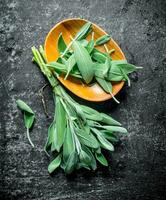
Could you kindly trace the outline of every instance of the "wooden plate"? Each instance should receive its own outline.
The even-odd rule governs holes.
[[[46,54],[46,58],[48,62],[55,61],[60,56],[58,50],[57,46],[58,38],[59,34],[62,33],[64,39],[67,44],[69,44],[71,40],[70,36],[74,37],[75,35],[79,30],[87,21],[87,20],[82,19],[75,18],[71,19],[67,19],[57,24],[51,29],[46,38],[44,47],[45,49]],[[62,84],[73,93],[78,96],[86,100],[97,102],[104,101],[109,99],[112,98],[111,95],[104,92],[102,88],[96,83],[92,85],[88,85],[84,84],[77,79],[70,77],[66,80],[62,76],[58,78]],[[112,38],[107,44],[108,50],[115,49],[115,51],[111,56],[113,60],[124,60],[126,59],[122,51],[115,41]],[[94,39],[96,39],[101,36],[107,33],[100,28],[100,27],[93,23],[92,22],[92,26],[94,33]],[[113,83],[113,94],[115,95],[120,91],[124,84],[124,82],[122,81],[117,83]],[[96,48],[100,50],[100,51],[105,52],[104,46],[100,46]],[[91,34],[89,34],[87,38],[88,41],[91,38]]]

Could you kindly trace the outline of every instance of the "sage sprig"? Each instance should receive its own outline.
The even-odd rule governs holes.
[[[33,141],[32,143],[29,133],[29,130],[32,126],[34,122],[35,118],[35,115],[31,108],[23,101],[19,99],[16,101],[17,106],[21,109],[19,110],[23,111],[24,117],[24,123],[27,130],[27,137],[32,147],[34,147]]]

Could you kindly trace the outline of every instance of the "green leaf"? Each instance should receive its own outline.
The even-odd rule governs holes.
[[[67,47],[65,43],[61,32],[58,39],[58,50],[61,55],[63,53]]]
[[[66,161],[66,166],[64,170],[66,174],[68,174],[72,173],[76,166],[78,160],[78,156],[76,152],[74,151],[73,151],[68,158],[67,163]]]
[[[104,91],[111,94],[112,92],[112,86],[111,82],[107,81],[104,79],[98,77],[94,77],[96,78],[96,80],[103,89]]]
[[[29,129],[31,128],[34,122],[35,117],[34,114],[29,113],[25,112],[24,113],[24,119],[25,127]]]
[[[121,126],[121,123],[120,123],[114,119],[110,116],[105,114],[106,113],[100,113],[100,114],[102,117],[101,123],[102,122],[109,125]]]
[[[95,52],[93,49],[92,54],[92,58],[98,62],[100,63],[104,63],[106,59],[106,55],[103,53],[95,50]]]
[[[87,146],[95,149],[99,148],[99,146],[98,142],[92,133],[88,134],[84,131],[86,130],[78,129],[77,128],[77,132],[76,132],[81,143]]]
[[[30,107],[23,101],[19,99],[16,101],[17,106],[21,109],[21,110],[31,114],[34,115],[34,113]]]
[[[56,122],[54,120],[53,122],[50,126],[48,130],[48,133],[50,138],[49,138],[51,145],[51,151],[53,151],[57,150],[58,141],[57,136],[56,126]]]
[[[101,132],[94,128],[92,129],[95,134],[96,134],[99,141],[102,147],[110,151],[114,151],[114,147],[108,140],[103,137]]]
[[[91,157],[84,151],[82,149],[79,155],[79,156],[81,163],[83,163],[89,166],[91,163]]]
[[[89,166],[94,170],[96,170],[97,167],[96,160],[90,149],[84,146],[81,148],[88,154],[91,159],[91,162]]]
[[[119,141],[119,139],[111,132],[106,131],[104,130],[105,131],[101,130],[103,136],[110,141],[115,143]]]
[[[47,152],[49,149],[53,141],[53,134],[52,127],[54,122],[55,124],[54,120],[49,127],[48,129],[48,133],[47,140],[44,147],[44,151]]]
[[[80,72],[84,80],[87,84],[91,82],[93,78],[94,74],[93,67],[93,63],[90,56],[85,48],[78,43],[77,41],[73,41],[73,46],[75,59],[78,66]]]
[[[86,39],[83,39],[78,41],[83,47],[86,47],[88,45],[88,41]]]
[[[104,35],[102,36],[96,40],[95,45],[101,45],[107,43],[111,38],[112,37],[108,35]]]
[[[66,126],[67,121],[66,120],[66,113],[62,104],[60,100],[60,97],[57,96],[56,99],[56,125],[57,139],[57,143],[56,150],[59,152],[62,145],[64,141]]]
[[[81,40],[86,38],[89,33],[90,33],[92,24],[90,22],[86,22],[88,23],[84,24],[77,34],[76,33],[75,39],[77,40]]]
[[[95,43],[94,40],[90,40],[87,45],[86,48],[89,54],[91,54],[91,53],[94,48]]]
[[[75,145],[73,136],[71,132],[70,127],[68,127],[66,128],[66,132],[65,139],[63,145],[63,160],[66,162],[70,154],[74,151],[75,151]]]
[[[80,163],[82,162],[78,163],[77,164],[76,169],[79,169],[84,168],[88,170],[90,170],[90,167],[88,166],[84,163]]]
[[[125,128],[117,126],[102,126],[102,128],[110,131],[115,132],[125,133],[126,135],[127,131]]]
[[[68,60],[67,60],[65,64],[67,68],[67,73],[65,77],[65,80],[67,78],[73,68],[76,63],[75,57],[73,53],[72,56],[70,56]]]
[[[51,173],[59,167],[61,163],[61,156],[59,155],[49,164],[48,168],[48,172]]]
[[[96,158],[102,165],[107,166],[108,166],[108,164],[107,160],[102,153],[99,154],[95,153],[95,156]]]

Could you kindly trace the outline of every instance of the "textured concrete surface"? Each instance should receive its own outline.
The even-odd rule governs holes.
[[[0,0],[0,7],[0,126],[0,199],[15,200],[31,199],[40,200],[77,199],[81,200],[86,199],[121,200],[146,199],[157,200],[166,198],[166,104],[166,1],[162,0],[88,0],[68,0],[64,1],[58,0],[38,0],[34,1],[30,0]],[[71,17],[82,17],[90,20],[96,23],[109,33],[119,43],[129,62],[144,67],[142,71],[131,75],[132,84],[131,88],[125,87],[118,96],[121,104],[117,106],[111,101],[104,102],[96,105],[88,103],[98,109],[111,114],[117,119],[122,122],[129,132],[127,137],[122,138],[122,142],[117,147],[115,153],[108,155],[110,165],[109,169],[101,167],[94,173],[90,173],[86,171],[80,171],[68,177],[60,170],[51,177],[47,172],[47,167],[49,160],[43,151],[43,146],[45,142],[47,133],[47,128],[51,120],[46,118],[43,112],[41,100],[37,92],[43,85],[46,82],[36,66],[31,63],[31,52],[30,47],[33,45],[38,45],[43,43],[46,35],[52,26],[63,19]],[[28,143],[23,124],[22,115],[16,107],[15,100],[18,98],[24,99],[34,109],[37,119],[33,130],[30,135],[37,148],[32,149]],[[51,93],[48,87],[46,93],[48,108],[50,116],[52,116],[53,105]],[[81,102],[86,103],[84,101],[77,99]]]

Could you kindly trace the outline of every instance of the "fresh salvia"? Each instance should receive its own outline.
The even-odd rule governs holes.
[[[58,37],[57,48],[59,52],[59,57],[56,61],[47,63],[44,50],[41,45],[38,49],[32,46],[33,61],[38,65],[40,70],[47,79],[52,88],[53,98],[55,106],[54,116],[53,120],[48,129],[48,135],[44,150],[48,155],[53,157],[53,158],[48,167],[48,172],[50,173],[54,172],[57,168],[62,168],[67,175],[77,169],[84,168],[88,170],[96,170],[97,166],[97,162],[105,166],[108,166],[108,162],[103,153],[103,148],[111,152],[114,151],[114,145],[118,141],[120,134],[126,134],[127,130],[117,121],[110,116],[99,112],[87,106],[79,104],[70,96],[59,82],[58,77],[63,76],[65,80],[70,76],[80,80],[86,84],[93,84],[98,83],[105,92],[110,94],[117,103],[120,103],[114,96],[112,92],[112,82],[127,81],[130,87],[130,80],[128,75],[140,68],[128,63],[126,60],[112,60],[111,55],[116,51],[113,49],[108,49],[106,44],[112,39],[109,35],[104,35],[95,40],[92,24],[88,21],[73,38],[71,36],[71,42],[67,45],[63,37],[63,32]],[[27,104],[18,99],[17,103],[18,107],[23,111],[25,124],[27,130],[27,134],[30,144],[34,146],[29,136],[29,131],[34,121],[35,116],[33,111]],[[104,45],[106,51],[102,52],[97,49],[97,47],[103,45]],[[93,34],[90,40],[86,39],[89,34]]]

